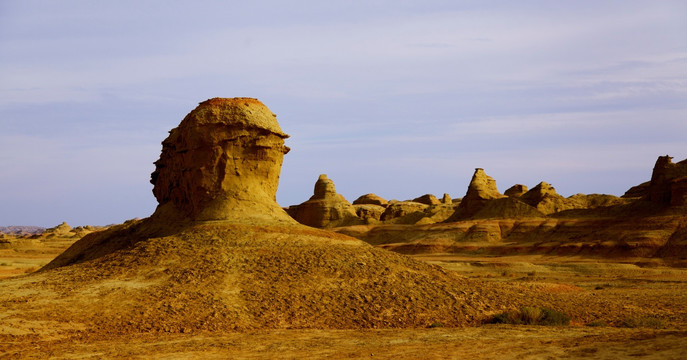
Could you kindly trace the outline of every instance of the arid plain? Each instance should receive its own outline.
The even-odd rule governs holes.
[[[652,172],[647,170],[647,182],[628,190],[624,197],[593,194],[563,198],[545,181],[531,188],[516,184],[501,194],[484,169],[476,169],[466,194],[459,200],[427,194],[408,201],[387,200],[369,193],[350,203],[336,192],[333,181],[324,175],[317,179],[312,199],[284,209],[274,201],[287,135],[281,131],[274,115],[256,99],[210,99],[191,112],[165,141],[151,180],[159,206],[152,216],[104,228],[71,228],[66,224],[34,234],[3,234],[0,240],[0,358],[469,358],[637,358],[678,359],[687,358],[687,161],[673,163],[669,156],[660,156]]]

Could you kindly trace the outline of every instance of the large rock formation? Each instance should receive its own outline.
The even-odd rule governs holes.
[[[673,157],[667,156],[660,156],[657,160],[654,167],[649,187],[647,191],[646,198],[650,201],[665,206],[682,204],[685,202],[684,193],[684,184],[685,180],[680,178],[687,177],[687,159],[676,163],[671,162]]]
[[[91,338],[107,338],[113,334],[219,332],[258,328],[406,328],[427,327],[439,320],[445,327],[479,323],[491,312],[530,303],[532,295],[520,296],[520,288],[503,297],[504,287],[469,280],[435,266],[374,247],[354,238],[301,225],[289,218],[274,200],[286,135],[281,132],[271,112],[255,99],[210,99],[190,113],[163,144],[163,150],[152,179],[159,205],[152,217],[132,221],[85,236],[37,273],[18,280],[3,281],[0,296],[0,307],[13,318],[12,324],[2,324],[8,334],[33,334],[68,341],[84,334]],[[324,176],[316,183],[313,201],[323,204],[348,204],[336,191],[332,182]],[[31,325],[45,322],[49,332],[36,334]],[[26,301],[26,289],[31,289],[31,301]],[[356,215],[345,210],[343,215]]]
[[[226,220],[237,221],[246,220],[291,222],[290,218],[275,202],[283,156],[290,150],[283,143],[288,136],[281,129],[274,114],[258,100],[249,98],[215,98],[203,102],[186,116],[162,143],[163,147],[159,160],[155,162],[156,169],[151,176],[151,182],[154,186],[153,192],[159,204],[157,212],[163,217],[188,218],[194,220]]]
[[[466,193],[459,204],[456,212],[446,221],[456,221],[463,218],[467,218],[472,216],[482,209],[489,201],[506,197],[498,191],[495,180],[486,174],[482,168],[476,168]]]
[[[358,217],[355,208],[341,195],[336,192],[335,186],[332,180],[327,178],[326,173],[319,176],[314,188],[314,195],[307,201],[298,205],[290,206],[287,211],[294,219],[302,224],[319,228],[324,228],[356,224],[362,223]]]

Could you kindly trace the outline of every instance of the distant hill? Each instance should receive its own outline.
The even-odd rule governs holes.
[[[6,227],[0,227],[0,233],[11,234],[15,235],[28,234],[39,234],[44,232],[47,228],[35,226],[8,226]]]

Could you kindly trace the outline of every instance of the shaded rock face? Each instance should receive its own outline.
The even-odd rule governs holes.
[[[683,206],[687,205],[687,177],[683,177],[672,180],[670,183],[671,191],[671,206]]]
[[[536,208],[539,211],[544,214],[550,214],[564,210],[574,208],[563,196],[559,195],[551,185],[545,182],[540,182],[539,184],[521,196],[519,199],[529,205]]]
[[[528,187],[524,185],[520,184],[516,184],[511,187],[504,192],[504,196],[505,195],[509,197],[513,197],[517,198],[523,195],[528,191]]]
[[[332,180],[328,179],[326,173],[319,176],[314,188],[314,195],[307,201],[301,204],[289,207],[287,211],[290,216],[297,221],[302,224],[318,228],[326,228],[340,226],[359,224],[363,222],[358,217],[355,209],[344,197],[336,192],[335,186]]]
[[[687,177],[687,159],[677,163],[672,163],[672,157],[667,155],[658,157],[653,170],[651,181],[647,193],[646,198],[652,202],[663,205],[672,205],[684,203],[684,198],[680,198],[685,195],[680,190],[683,186],[684,180],[680,181],[679,178]],[[674,201],[672,198],[674,194],[678,197]]]
[[[425,216],[424,212],[429,206],[421,203],[410,201],[392,201],[381,216],[381,221],[392,221],[398,223],[411,224],[416,222],[421,218]],[[411,215],[412,219],[407,217]]]
[[[286,214],[276,203],[276,193],[283,157],[289,150],[283,143],[288,136],[280,128],[275,115],[257,99],[247,98],[214,98],[203,102],[186,116],[162,143],[163,147],[159,160],[155,162],[156,169],[151,176],[151,182],[154,186],[153,192],[159,204],[156,213],[198,220],[234,220],[263,213],[265,219],[290,220]]]

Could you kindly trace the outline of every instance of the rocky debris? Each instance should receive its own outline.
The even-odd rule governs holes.
[[[377,205],[385,207],[388,205],[388,201],[385,199],[381,197],[371,193],[369,193],[361,196],[354,201],[353,200],[353,205],[363,205],[367,204],[372,205]]]
[[[384,206],[369,204],[356,204],[352,206],[355,208],[356,214],[365,224],[373,224],[379,222],[386,208]]]
[[[284,139],[289,137],[281,129],[274,114],[256,98],[214,98],[203,102],[186,116],[162,143],[162,151],[159,160],[155,162],[156,169],[151,176],[151,182],[154,186],[153,192],[159,204],[155,216],[159,218],[179,218],[200,221],[216,220],[235,221],[267,221],[292,222],[291,218],[276,203],[276,194],[283,157],[290,149],[284,145]]]
[[[511,187],[504,192],[504,195],[511,197],[517,198],[523,195],[528,191],[528,187],[525,185],[520,184],[516,184]]]
[[[520,197],[519,200],[535,208],[542,213],[546,215],[555,213],[560,211],[574,208],[574,206],[562,196],[556,193],[555,188],[545,182],[540,182],[538,185],[531,189]]]
[[[441,203],[444,204],[453,204],[453,201],[448,193],[444,193],[443,198],[442,196]]]
[[[443,203],[437,199],[433,194],[426,194],[412,200],[412,202],[416,202],[428,205],[437,205]]]
[[[675,186],[675,192],[678,197],[682,194],[681,189],[682,187],[680,178],[687,176],[687,159],[677,163],[672,163],[672,157],[667,156],[659,156],[654,167],[649,187],[647,192],[646,199],[655,203],[666,206],[673,204],[679,204],[683,202],[683,199],[672,200],[673,190]]]
[[[302,224],[318,228],[327,228],[341,226],[352,225],[362,223],[356,212],[355,208],[341,195],[336,192],[335,186],[332,180],[327,178],[327,174],[321,174],[316,183],[314,189],[314,195],[307,201],[298,205],[290,206],[287,211],[289,215]]]
[[[429,208],[429,205],[411,201],[391,201],[384,212],[381,216],[380,220],[386,222],[404,224],[413,224],[415,223],[425,216],[425,210]]]

